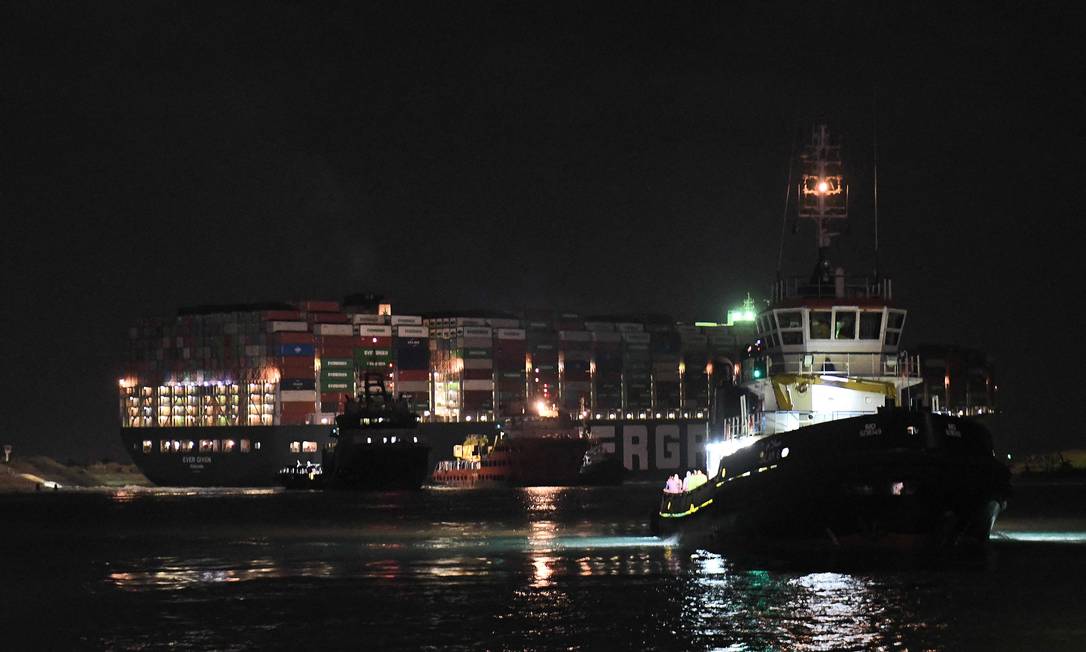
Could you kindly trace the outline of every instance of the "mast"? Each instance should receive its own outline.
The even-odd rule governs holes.
[[[848,218],[848,189],[843,177],[843,165],[839,140],[831,137],[827,125],[820,124],[813,127],[811,139],[800,156],[802,176],[798,189],[798,218],[812,220],[816,226],[816,235],[819,257],[813,281],[831,282],[832,273],[829,268],[828,251],[834,237],[840,234],[839,226]]]

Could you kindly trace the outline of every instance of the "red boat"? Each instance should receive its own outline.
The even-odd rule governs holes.
[[[443,485],[461,487],[526,486],[557,486],[576,485],[580,483],[580,471],[586,453],[594,443],[574,421],[560,417],[526,417],[510,421],[499,427],[493,436],[471,435],[464,443],[454,447],[454,459],[440,461],[433,472],[433,483]]]

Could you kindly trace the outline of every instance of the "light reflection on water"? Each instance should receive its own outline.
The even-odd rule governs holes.
[[[379,496],[222,492],[116,492],[96,497],[58,498],[47,528],[33,521],[36,507],[17,517],[7,552],[22,578],[45,582],[42,595],[66,596],[77,628],[84,616],[100,637],[74,647],[259,649],[291,643],[299,618],[310,625],[306,644],[338,647],[349,641],[383,640],[386,648],[595,649],[956,649],[984,641],[1006,648],[1044,634],[1031,630],[1030,612],[1006,606],[1022,603],[1015,592],[1026,590],[1039,611],[1066,615],[1037,649],[1061,649],[1060,642],[1086,640],[1086,633],[1068,611],[1079,603],[1061,596],[1057,578],[1086,574],[1073,543],[1086,542],[1086,531],[1019,528],[999,535],[994,544],[999,564],[994,570],[946,571],[783,567],[774,560],[738,559],[647,536],[646,504],[657,488],[634,488],[596,490],[544,488],[502,492],[430,492]],[[5,600],[30,614],[54,606]],[[172,628],[153,628],[164,613]],[[62,573],[46,564],[66,563]]]

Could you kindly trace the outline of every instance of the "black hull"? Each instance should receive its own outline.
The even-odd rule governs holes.
[[[991,454],[990,441],[980,427],[957,419],[887,410],[877,415],[847,419],[768,437],[721,460],[724,475],[685,495],[664,496],[653,518],[654,529],[661,535],[682,534],[682,538],[723,545],[773,543],[790,543],[802,547],[843,547],[940,548],[984,544],[1009,494],[1009,473]]]
[[[373,491],[406,489],[411,490],[420,489],[427,478],[429,447],[421,444],[390,445],[378,447],[353,447],[347,450],[341,441],[335,452],[335,460],[326,466],[325,488],[337,490]]]
[[[582,467],[579,473],[578,484],[584,486],[613,486],[622,484],[627,472],[620,461],[614,458],[609,458],[588,464]]]
[[[331,426],[277,426],[255,427],[222,427],[122,428],[121,435],[125,448],[138,468],[150,481],[159,486],[238,487],[277,486],[277,473],[284,467],[321,461],[321,452],[330,440]],[[202,440],[219,441],[233,440],[239,447],[228,454],[222,451],[162,452],[161,441],[197,442]],[[292,452],[292,442],[311,442],[315,444],[313,452]],[[240,452],[241,440],[249,440],[249,452]],[[151,442],[145,453],[144,441]]]

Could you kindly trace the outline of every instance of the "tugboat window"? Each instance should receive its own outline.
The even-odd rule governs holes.
[[[839,340],[854,340],[856,335],[856,311],[849,310],[847,311],[835,311],[835,318],[834,339]]]
[[[290,444],[290,453],[301,453],[301,442],[297,441],[292,441]]]
[[[810,314],[810,339],[830,339],[830,333],[831,313],[828,311],[812,311]]]
[[[315,453],[318,449],[317,442],[313,441],[302,441],[302,452],[311,453]]]
[[[782,311],[776,313],[778,324],[781,329],[802,328],[802,313],[799,311]]]
[[[148,454],[151,452],[153,445],[151,440],[143,440],[142,445],[143,453]]]
[[[250,440],[246,439],[241,439],[239,449],[241,453],[250,453]]]
[[[875,340],[879,339],[881,333],[882,319],[882,312],[864,312],[860,314],[859,335],[860,339],[867,340]]]

